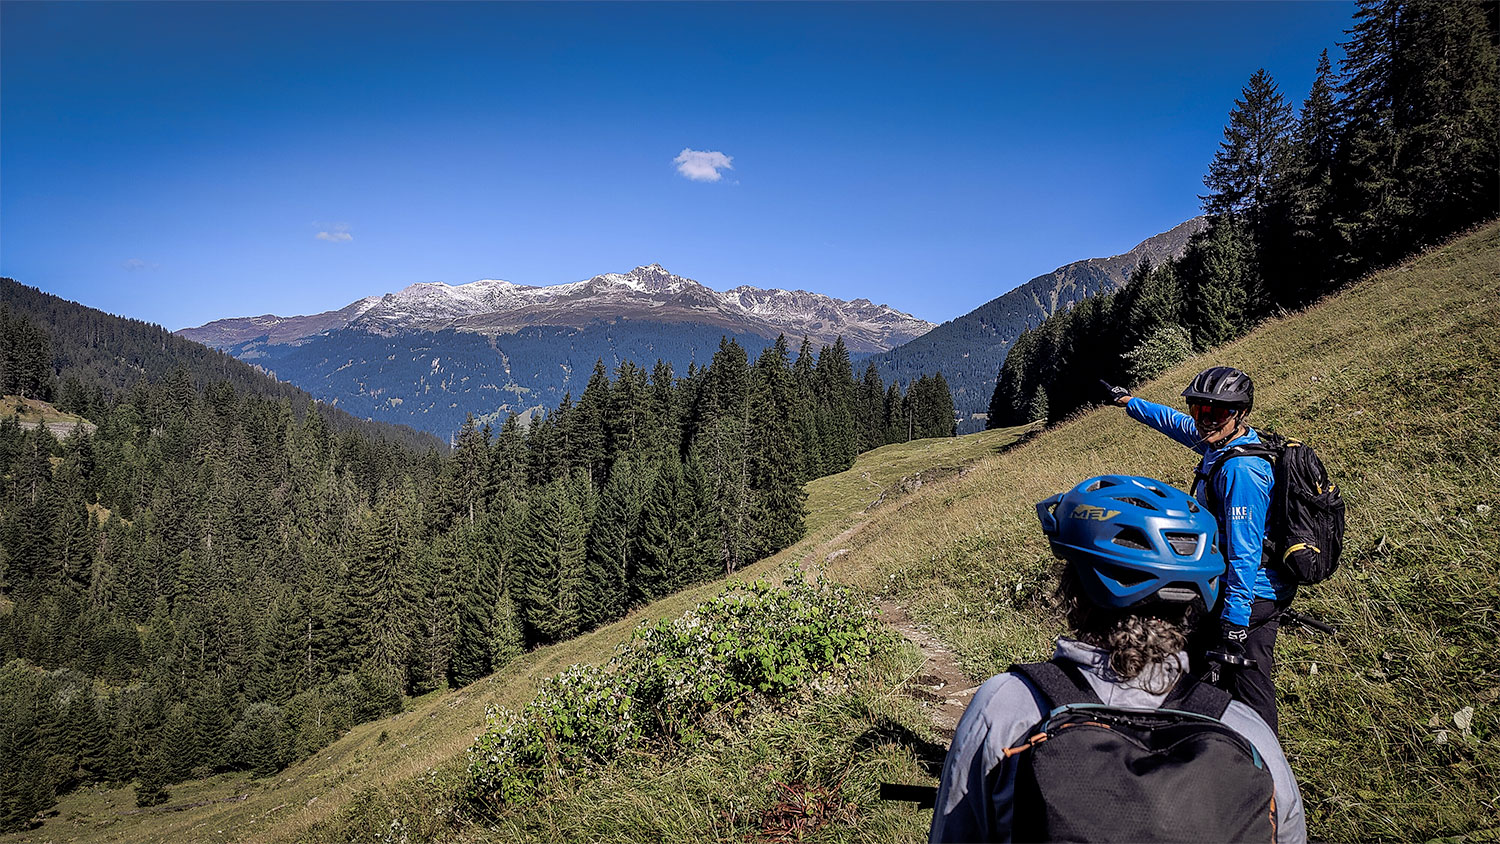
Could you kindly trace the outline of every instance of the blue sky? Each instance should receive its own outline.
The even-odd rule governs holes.
[[[1234,99],[1257,68],[1266,67],[1293,105],[1301,105],[1322,48],[1337,60],[1353,2],[952,4],[68,3],[0,3],[0,274],[94,307],[179,328],[230,315],[314,313],[420,281],[556,284],[654,262],[720,290],[744,283],[874,299],[937,322],[962,314],[1036,275],[1081,258],[1115,254],[1198,213],[1197,193]]]

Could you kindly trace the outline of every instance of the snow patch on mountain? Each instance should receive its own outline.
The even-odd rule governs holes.
[[[852,351],[881,351],[929,331],[934,325],[885,305],[876,305],[865,299],[846,301],[816,293],[742,286],[720,293],[694,280],[680,277],[653,263],[622,273],[600,274],[584,281],[542,286],[524,285],[505,280],[483,279],[460,285],[432,282],[414,283],[396,292],[362,299],[338,311],[307,317],[257,317],[221,320],[178,333],[221,348],[269,334],[271,344],[293,343],[321,332],[349,327],[386,335],[409,331],[435,331],[447,328],[488,333],[511,331],[534,325],[583,325],[620,318],[669,322],[698,322],[749,331],[771,338],[782,332],[796,339],[806,334],[817,343],[830,343],[840,335]]]

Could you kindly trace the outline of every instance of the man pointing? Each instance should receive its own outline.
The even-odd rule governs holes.
[[[1262,563],[1274,471],[1270,463],[1258,457],[1238,457],[1225,460],[1211,477],[1207,472],[1229,448],[1260,442],[1259,434],[1244,422],[1253,405],[1253,382],[1247,374],[1232,367],[1216,366],[1199,373],[1184,392],[1189,414],[1130,395],[1127,390],[1105,384],[1116,404],[1125,407],[1130,416],[1202,455],[1194,486],[1194,496],[1218,518],[1227,566],[1222,606],[1219,617],[1219,651],[1255,661],[1252,667],[1228,670],[1225,685],[1235,698],[1254,708],[1274,731],[1278,724],[1272,673],[1274,644],[1279,625],[1278,612],[1290,603],[1296,588]]]

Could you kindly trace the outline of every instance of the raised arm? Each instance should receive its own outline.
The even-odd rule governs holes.
[[[1153,428],[1177,442],[1199,453],[1203,453],[1206,447],[1202,445],[1201,438],[1196,424],[1191,417],[1177,410],[1136,397],[1131,397],[1125,406],[1128,414],[1136,420]]]

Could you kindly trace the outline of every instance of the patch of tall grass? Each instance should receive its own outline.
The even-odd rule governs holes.
[[[1169,405],[1196,371],[1212,364],[1238,365],[1257,379],[1257,407],[1251,421],[1313,442],[1341,484],[1350,509],[1344,562],[1332,580],[1303,590],[1296,606],[1337,625],[1337,637],[1283,632],[1277,650],[1282,739],[1301,784],[1314,838],[1348,841],[1500,837],[1500,514],[1500,225],[1493,224],[1298,313],[1269,322],[1240,341],[1186,362],[1136,393]],[[1187,486],[1197,457],[1108,407],[1070,419],[1031,442],[910,499],[860,535],[837,566],[870,589],[892,593],[953,647],[974,677],[989,676],[1013,662],[1045,657],[1062,623],[1049,602],[1054,566],[1034,518],[1033,503],[1103,471],[1145,474]]]

